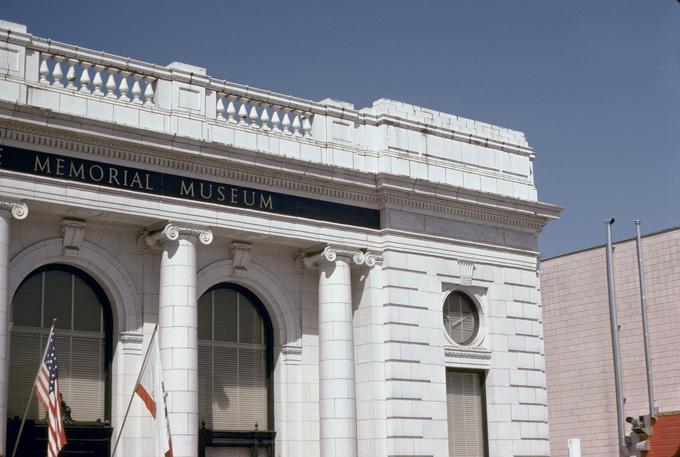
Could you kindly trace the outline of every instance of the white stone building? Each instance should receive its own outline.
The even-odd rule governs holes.
[[[102,449],[113,448],[154,327],[158,331],[175,456],[277,455],[282,457],[421,456],[545,456],[549,455],[542,331],[537,282],[537,237],[545,223],[558,217],[559,208],[538,201],[532,173],[534,154],[522,133],[386,99],[362,109],[331,99],[314,102],[209,77],[204,69],[177,62],[163,67],[34,36],[22,25],[0,21],[0,354],[0,415],[21,417],[50,322],[56,316],[62,393],[76,423],[67,429],[72,447],[83,437],[100,436]],[[147,456],[153,454],[153,423],[139,399],[134,398],[116,456]],[[41,415],[34,400],[26,433],[39,437],[19,444],[43,449]],[[0,426],[0,450],[14,442],[18,420]]]

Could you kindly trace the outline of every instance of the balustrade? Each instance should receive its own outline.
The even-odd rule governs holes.
[[[312,112],[294,109],[283,106],[277,105],[254,99],[246,98],[224,93],[218,93],[216,99],[216,117],[218,121],[261,130],[274,133],[298,137],[311,138],[312,120]]]
[[[149,106],[154,106],[154,84],[156,78],[126,70],[101,65],[75,58],[66,58],[62,56],[45,53],[40,53],[39,82],[48,85],[59,88],[63,88],[88,94]],[[64,74],[64,65],[68,66]],[[130,91],[130,83],[132,83],[132,88]],[[93,71],[94,77],[90,76]]]
[[[110,99],[148,106],[154,106],[155,88],[156,78],[133,71],[128,68],[117,68],[83,60],[78,58],[67,57],[43,52],[40,56],[39,82],[54,87]],[[266,101],[218,91],[216,99],[216,121],[234,124],[246,128],[257,129],[267,132],[300,138],[311,138],[313,112],[265,102]]]

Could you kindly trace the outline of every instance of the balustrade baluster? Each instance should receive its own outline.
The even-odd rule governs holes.
[[[41,62],[39,68],[39,76],[40,74],[39,82],[45,84],[49,84],[47,77],[49,74],[49,67],[47,62],[50,57],[50,54],[41,53]]]
[[[236,112],[234,101],[235,100],[233,96],[227,96],[229,101],[228,103],[227,110],[227,122],[234,124],[237,122],[235,118]]]
[[[61,61],[65,59],[60,56],[54,56],[53,59],[54,63],[54,67],[52,73],[53,80],[52,85],[56,87],[63,88],[64,86],[61,81],[63,76],[63,72],[61,66]]]
[[[262,112],[260,117],[261,125],[261,129],[265,131],[270,131],[271,129],[269,125],[269,120],[270,120],[267,108],[268,108],[268,104],[262,103],[261,102]]]
[[[102,96],[103,94],[101,87],[103,83],[101,73],[104,69],[104,67],[100,65],[94,65],[95,74],[93,82],[94,89],[93,94],[98,96]]]
[[[299,113],[298,111],[294,111],[293,114],[293,120],[292,124],[293,130],[293,135],[297,137],[301,137],[303,135],[300,133],[301,125]]]
[[[312,126],[310,119],[311,117],[311,113],[304,113],[303,121],[302,126],[305,138],[312,138],[311,134],[311,130]]]
[[[81,62],[81,67],[82,71],[80,77],[80,92],[89,94],[90,90],[89,86],[91,79],[90,80],[89,68],[91,64],[85,62]]]
[[[224,115],[225,110],[224,101],[224,95],[218,92],[217,97],[217,102],[216,106],[217,116],[217,120],[222,121],[226,121],[226,119]]]
[[[250,121],[250,126],[254,128],[259,128],[258,123],[258,114],[255,102],[251,102],[251,107],[250,112],[248,117]]]
[[[246,99],[241,99],[240,102],[240,107],[238,113],[238,115],[240,119],[238,124],[243,126],[247,126],[247,122],[245,121],[245,117],[246,119],[248,112],[247,114],[246,104],[248,100]]]
[[[115,74],[117,73],[117,69],[113,68],[107,68],[108,76],[106,86],[106,98],[117,98],[115,92],[116,87]]]
[[[76,65],[80,62],[75,59],[68,59],[67,61],[69,65],[66,76],[67,84],[66,88],[73,90],[77,89],[75,84],[76,74]]]
[[[283,108],[283,112],[284,112],[282,123],[283,129],[283,134],[287,135],[291,135],[291,133],[290,129],[291,123],[289,115],[289,111],[291,111],[287,108]]]
[[[141,96],[142,92],[141,88],[140,83],[142,76],[138,74],[133,74],[133,84],[131,92],[132,96],[132,102],[138,104],[142,104]]]
[[[279,115],[280,106],[273,105],[272,108],[272,120],[271,118],[272,126],[272,132],[277,133],[281,133],[280,125],[281,121]]]
[[[130,101],[128,94],[129,88],[128,84],[127,79],[131,74],[131,72],[122,70],[120,73],[120,81],[118,89],[120,94],[118,99],[122,101]]]
[[[145,78],[146,86],[144,92],[144,96],[145,100],[144,105],[147,106],[155,106],[155,100],[154,82],[157,79],[151,76],[146,76]]]

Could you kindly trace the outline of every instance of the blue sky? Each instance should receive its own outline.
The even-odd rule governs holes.
[[[26,24],[32,34],[160,64],[177,60],[207,68],[209,75],[314,100],[335,97],[362,107],[379,98],[386,97],[524,131],[536,152],[535,174],[541,200],[565,207],[561,220],[548,225],[539,239],[542,255],[549,256],[605,242],[603,220],[615,216],[614,237],[618,239],[634,235],[633,219],[640,218],[644,233],[680,224],[680,3],[675,0],[633,1],[575,0],[564,2],[540,0],[470,1],[380,1],[304,2],[166,1],[90,3],[4,0],[0,18]]]

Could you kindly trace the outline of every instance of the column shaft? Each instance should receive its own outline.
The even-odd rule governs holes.
[[[319,293],[319,351],[320,413],[320,448],[322,457],[357,457],[357,445],[354,359],[350,265],[350,259],[339,256],[335,262],[322,262],[320,266]]]
[[[198,445],[198,361],[197,334],[196,259],[196,237],[181,235],[176,241],[168,240],[163,243],[160,277],[159,314],[159,341],[163,373],[167,395],[168,411],[173,443],[173,454],[177,457],[189,457],[197,455]]]

